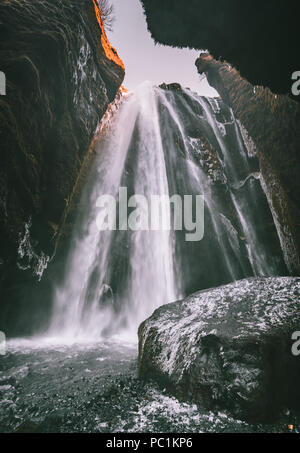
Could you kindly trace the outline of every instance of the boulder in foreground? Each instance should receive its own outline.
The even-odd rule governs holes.
[[[222,287],[198,292],[181,301],[163,306],[156,310],[151,317],[142,323],[139,329],[139,377],[155,379],[181,400],[195,403],[203,410],[226,410],[236,417],[253,422],[266,422],[275,420],[284,409],[300,409],[300,358],[292,354],[292,333],[300,330],[300,278],[283,278],[254,278],[242,280]]]

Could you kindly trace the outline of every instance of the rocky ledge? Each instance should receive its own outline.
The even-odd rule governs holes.
[[[279,278],[251,278],[213,289],[198,292],[183,300],[160,307],[139,327],[139,377],[155,379],[181,400],[196,403],[199,408],[207,410],[226,410],[236,417],[252,422],[263,422],[274,421],[284,409],[300,409],[300,390],[298,385],[300,377],[300,358],[292,354],[292,333],[300,329],[300,278],[283,277]]]

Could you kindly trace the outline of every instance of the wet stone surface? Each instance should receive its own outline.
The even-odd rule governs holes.
[[[0,356],[0,432],[150,432],[154,433],[163,432],[280,432],[287,431],[287,420],[296,424],[291,414],[275,426],[251,425],[231,418],[225,413],[200,412],[196,406],[180,402],[151,381],[147,383],[137,379],[137,349],[135,345],[126,345],[108,341],[100,344],[63,346],[48,346],[33,342],[9,342],[6,356]]]
[[[183,300],[159,307],[139,328],[139,368],[140,376],[146,379],[150,377],[163,384],[177,397],[196,404],[206,410],[226,409],[234,416],[250,422],[275,422],[286,409],[299,409],[299,387],[300,365],[299,358],[292,354],[292,334],[300,329],[299,309],[300,279],[289,277],[272,277],[244,279],[231,284],[204,291],[199,291]]]

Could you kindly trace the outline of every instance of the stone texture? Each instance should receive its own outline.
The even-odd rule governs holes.
[[[300,293],[300,279],[287,277],[277,278],[255,278],[242,280],[228,285],[209,290],[197,292],[183,300],[160,307],[139,327],[139,377],[157,380],[180,399],[196,403],[201,409],[226,410],[236,417],[256,422],[274,420],[284,408],[299,408],[300,404],[299,382],[300,374],[300,360],[291,353],[292,342],[291,337],[293,332],[299,330],[300,322],[299,297]]]
[[[217,61],[205,55],[196,62],[199,72],[206,74],[209,82],[219,93],[224,101],[233,108],[235,115],[247,130],[257,149],[257,154],[264,183],[265,190],[267,194],[279,235],[287,266],[291,274],[300,275],[300,211],[299,207],[300,189],[300,180],[298,176],[300,171],[299,151],[300,147],[300,105],[286,96],[276,96],[268,89],[261,87],[254,87],[242,77],[237,70],[228,64]]]

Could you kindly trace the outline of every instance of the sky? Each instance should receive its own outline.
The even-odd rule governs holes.
[[[139,0],[111,0],[115,11],[115,21],[112,32],[107,32],[110,42],[117,50],[125,65],[126,71],[126,75],[123,85],[128,89],[132,91],[142,82],[149,80],[158,85],[164,82],[169,83],[176,82],[195,91],[204,96],[217,96],[217,92],[210,87],[206,79],[202,80],[197,72],[195,65],[195,60],[200,55],[200,50],[183,49],[173,48],[168,46],[156,45],[147,29],[146,21],[141,4]]]

